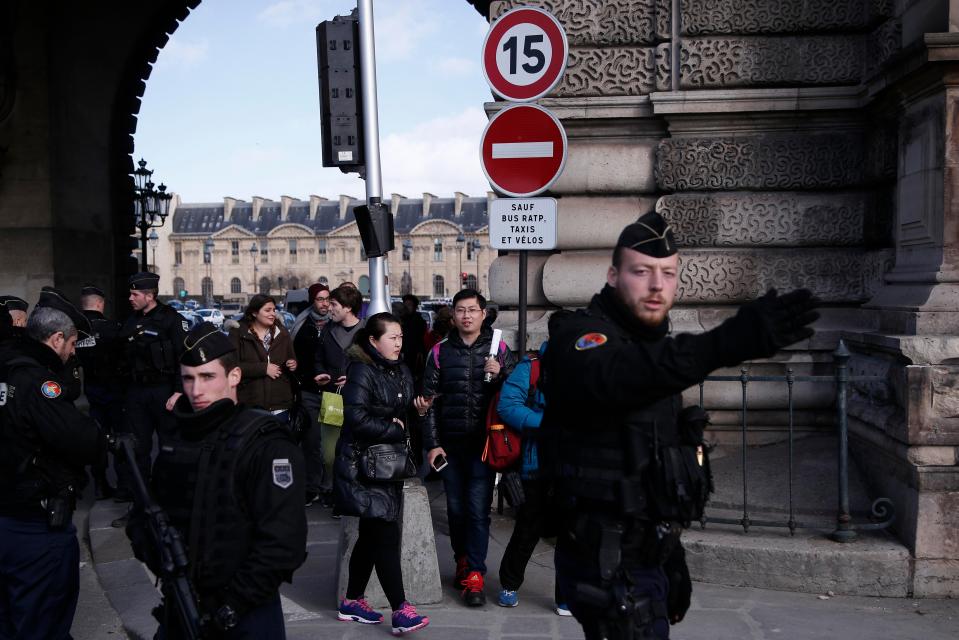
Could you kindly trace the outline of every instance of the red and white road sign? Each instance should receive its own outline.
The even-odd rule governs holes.
[[[520,7],[507,12],[492,24],[483,45],[483,68],[488,84],[495,93],[509,101],[524,102],[535,100],[549,93],[561,79],[566,69],[568,50],[568,44],[565,32],[559,21],[551,14],[541,9],[528,7]]]
[[[502,110],[491,119],[483,133],[480,152],[483,169],[492,186],[500,193],[515,197],[529,197],[545,191],[561,175],[567,156],[567,140],[564,128],[557,118],[548,111],[536,105],[522,105],[510,106]]]

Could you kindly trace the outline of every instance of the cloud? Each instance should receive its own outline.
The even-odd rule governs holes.
[[[320,0],[282,0],[269,5],[256,15],[256,19],[261,22],[270,26],[283,28],[296,24],[308,23],[313,25],[324,18],[324,2]]]
[[[387,58],[407,58],[431,35],[439,31],[439,23],[434,12],[424,0],[405,0],[401,2],[391,2],[384,6],[383,10],[374,12],[377,55]]]
[[[157,67],[164,67],[190,69],[196,66],[207,58],[209,47],[209,41],[205,39],[193,42],[180,38],[172,37],[159,53],[156,64]]]
[[[446,57],[434,62],[434,66],[436,70],[445,75],[452,76],[461,76],[472,72],[476,68],[477,64],[474,60],[460,57]]]

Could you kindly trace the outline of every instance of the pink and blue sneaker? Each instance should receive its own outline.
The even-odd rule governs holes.
[[[383,615],[372,608],[364,597],[356,599],[343,599],[338,608],[338,619],[341,621],[352,621],[367,624],[378,624],[382,622]]]
[[[397,636],[409,633],[425,627],[430,623],[429,618],[418,614],[415,608],[408,602],[404,602],[400,608],[392,613],[392,631],[393,635]]]

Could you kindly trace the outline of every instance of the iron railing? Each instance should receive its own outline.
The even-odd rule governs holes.
[[[704,515],[700,524],[704,529],[709,522],[740,525],[747,534],[752,526],[788,528],[791,535],[808,524],[796,521],[793,491],[794,451],[794,411],[793,390],[796,383],[834,384],[836,388],[836,400],[835,404],[838,448],[838,501],[835,529],[829,537],[839,542],[851,542],[857,538],[856,531],[886,529],[895,521],[895,509],[891,500],[884,497],[877,498],[871,505],[872,523],[854,523],[850,513],[849,500],[849,449],[847,410],[847,390],[850,382],[874,382],[884,380],[879,376],[849,376],[848,364],[850,353],[841,339],[833,354],[835,369],[834,375],[795,375],[791,368],[787,368],[785,375],[751,375],[744,365],[739,376],[708,376],[699,386],[700,406],[704,406],[704,387],[707,382],[740,382],[742,389],[741,425],[742,447],[742,486],[743,494],[742,517],[737,519]],[[788,518],[784,521],[751,519],[748,488],[748,456],[747,435],[749,404],[748,390],[750,382],[783,382],[787,387],[788,429]]]

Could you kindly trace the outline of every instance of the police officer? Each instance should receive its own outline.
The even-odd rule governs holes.
[[[566,316],[551,326],[550,347],[544,356],[543,385],[547,400],[544,426],[549,436],[546,455],[556,477],[556,491],[564,512],[555,555],[559,584],[588,639],[668,638],[670,622],[680,621],[688,607],[691,588],[679,539],[682,527],[700,516],[710,489],[700,449],[704,416],[681,412],[681,391],[700,382],[714,369],[772,355],[783,347],[811,336],[817,302],[806,289],[779,296],[774,290],[740,308],[737,315],[704,334],[671,336],[668,314],[675,298],[679,277],[679,258],[673,231],[658,213],[648,213],[621,231],[608,272],[606,285],[586,309]]]
[[[176,423],[171,411],[182,391],[177,368],[188,324],[174,309],[158,301],[159,276],[153,273],[141,272],[129,277],[129,302],[134,312],[125,322],[118,337],[123,353],[124,378],[127,382],[123,406],[125,415],[121,430],[133,434],[136,444],[137,464],[143,477],[148,479],[153,438],[155,432],[161,445],[172,435]],[[124,463],[118,465],[120,480],[117,499],[130,500],[129,479]],[[119,527],[126,524],[122,517],[114,524]]]
[[[278,589],[304,561],[307,527],[304,509],[305,477],[303,455],[286,428],[269,413],[237,405],[237,387],[242,377],[235,350],[228,338],[209,323],[201,323],[188,334],[180,361],[184,392],[174,407],[177,423],[176,433],[161,449],[154,465],[153,488],[157,500],[185,541],[201,611],[211,622],[211,637],[281,639],[286,636]],[[135,513],[127,530],[139,558],[151,562],[151,552],[144,548],[141,516]],[[166,603],[158,616],[161,620],[160,639],[180,637],[171,611]]]
[[[26,326],[28,307],[28,303],[24,300],[16,296],[8,295],[2,295],[0,298],[0,305],[6,308],[11,318],[13,326],[22,329]]]
[[[25,337],[11,346],[0,365],[0,592],[0,637],[68,639],[79,592],[79,549],[72,517],[76,496],[86,482],[84,466],[94,461],[104,445],[96,422],[79,412],[64,394],[64,364],[73,352],[79,327],[86,328],[86,319],[57,290],[45,289],[27,323]]]
[[[90,323],[91,335],[77,342],[76,351],[82,367],[84,388],[90,409],[90,414],[107,434],[113,434],[122,420],[122,408],[119,403],[120,393],[118,338],[120,323],[105,317],[105,292],[95,285],[87,284],[82,287],[80,294],[81,311]],[[105,450],[103,456],[92,468],[96,500],[112,497],[114,490],[106,476],[108,465],[107,455]]]

